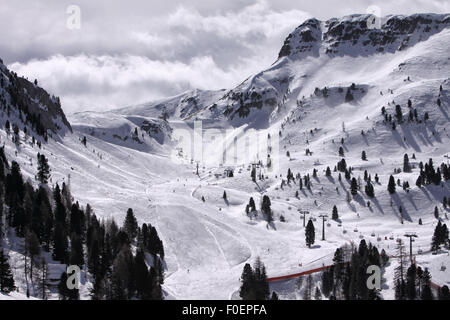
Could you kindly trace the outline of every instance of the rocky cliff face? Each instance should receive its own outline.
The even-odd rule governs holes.
[[[331,56],[351,55],[355,56],[362,55],[368,55],[380,52],[393,52],[403,50],[427,39],[432,35],[438,33],[444,29],[450,27],[450,14],[417,14],[409,16],[388,16],[380,19],[378,26],[376,22],[371,29],[368,25],[371,15],[353,15],[344,17],[340,19],[333,19],[323,22],[313,19],[307,20],[288,36],[279,54],[279,58],[285,57],[300,58],[304,56],[313,56],[318,55],[320,51]]]

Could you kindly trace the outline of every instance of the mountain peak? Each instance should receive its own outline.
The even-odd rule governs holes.
[[[316,19],[308,19],[298,27],[286,39],[278,57],[302,58],[308,56],[316,56],[323,54],[330,56],[338,56],[349,55],[354,56],[369,55],[381,52],[394,52],[403,50],[427,39],[431,36],[450,26],[450,14],[416,14],[408,16],[396,15],[379,18],[379,26],[375,24],[373,28],[367,27],[371,14],[355,14],[338,18],[334,18],[327,21],[320,21]]]

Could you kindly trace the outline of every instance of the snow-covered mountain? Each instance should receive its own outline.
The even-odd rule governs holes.
[[[59,98],[50,95],[43,89],[37,85],[37,80],[33,83],[22,77],[8,70],[0,59],[0,95],[3,107],[3,117],[12,120],[17,120],[17,125],[23,129],[23,126],[28,124],[30,129],[42,136],[49,134],[63,135],[67,131],[72,132],[72,128],[67,120],[60,103]]]
[[[448,28],[450,21],[449,15],[428,14],[430,15],[392,16],[381,18],[380,28],[370,29],[366,28],[369,15],[354,15],[322,22],[315,19],[307,20],[288,36],[280,52],[278,60],[269,68],[251,77],[235,88],[227,92],[221,99],[211,106],[205,106],[208,110],[200,113],[205,118],[217,118],[226,117],[234,125],[249,123],[260,126],[280,119],[279,113],[283,114],[283,111],[290,100],[295,100],[311,93],[311,87],[316,85],[327,86],[357,82],[359,77],[381,74],[377,71],[384,64],[389,62],[393,56],[404,59],[398,63],[415,64],[411,60],[415,50],[421,57],[423,53],[420,48],[406,50],[420,44],[422,49],[435,43],[426,44],[429,39],[443,38],[441,31]],[[437,63],[447,63],[442,55],[437,58]]]
[[[440,222],[448,224],[449,208],[442,205],[443,197],[450,198],[450,183],[444,179],[437,185],[416,186],[420,163],[427,163],[431,157],[436,168],[449,163],[450,149],[449,121],[450,63],[450,15],[418,14],[410,16],[389,16],[381,19],[379,28],[367,28],[368,15],[354,15],[328,21],[306,20],[288,36],[275,63],[229,90],[215,91],[195,90],[155,102],[103,113],[87,112],[68,115],[70,126],[56,103],[36,102],[42,90],[25,81],[23,95],[38,106],[47,106],[50,116],[46,126],[55,133],[65,124],[68,133],[45,143],[42,152],[48,157],[52,172],[52,184],[70,179],[72,195],[84,205],[90,203],[100,217],[122,220],[128,207],[132,207],[140,223],[150,223],[156,227],[165,244],[167,270],[164,287],[168,298],[225,299],[238,297],[239,279],[245,262],[251,263],[259,256],[266,266],[269,277],[292,274],[330,264],[336,248],[365,239],[391,255],[395,254],[396,240],[409,231],[419,235],[414,244],[417,263],[430,269],[434,282],[440,285],[450,284],[449,258],[445,250],[435,256],[429,252],[431,239],[438,220],[435,216],[436,206]],[[245,145],[235,147],[233,138],[256,129],[279,140],[279,152],[270,154],[271,161],[277,161],[279,170],[274,172],[267,169],[267,154],[255,153],[248,162],[240,161],[227,167],[209,165],[209,159],[231,151],[238,155],[248,152]],[[224,152],[217,141],[210,142],[198,167],[191,155],[180,152],[174,131],[195,120],[203,120],[203,129],[230,130]],[[3,127],[0,132],[6,155],[20,163],[24,175],[33,179],[37,169],[29,159],[34,159],[38,150],[26,141],[21,127],[22,144],[19,149]],[[261,213],[251,218],[245,212],[251,196],[258,205],[264,194],[271,199],[274,222],[268,224]],[[304,227],[298,209],[308,209],[316,229],[316,244],[311,248],[306,247]],[[270,285],[282,298],[297,299],[303,296],[293,280]],[[396,263],[394,258],[385,268],[382,296],[387,299],[394,299],[393,276]],[[352,170],[351,177],[358,181],[358,195],[349,197],[351,180],[334,168],[343,158]],[[299,187],[299,179],[289,183],[285,181],[288,168],[297,176],[311,175],[311,189]],[[326,223],[326,241],[321,241],[322,224],[319,215],[330,214],[336,205],[340,218]],[[261,175],[264,179],[253,182],[250,177],[251,164],[261,160]],[[371,177],[376,195],[372,198],[365,193],[365,170]],[[386,191],[390,175],[401,182],[393,195]],[[402,168],[405,154],[409,155],[411,171],[404,172]],[[7,105],[13,110],[8,93],[3,90]],[[233,178],[224,173],[224,169],[234,170]],[[5,82],[9,72],[2,66]],[[81,296],[87,298],[88,283]],[[3,122],[8,116],[4,107]],[[328,166],[332,175],[325,175]],[[86,136],[86,146],[80,142]]]
[[[196,90],[191,90],[171,98],[161,99],[158,101],[147,103],[141,105],[123,108],[116,111],[118,113],[136,115],[156,118],[165,116],[163,117],[174,119],[186,119],[207,106],[211,105],[216,101],[222,97],[226,90],[221,90],[215,91],[194,89]]]

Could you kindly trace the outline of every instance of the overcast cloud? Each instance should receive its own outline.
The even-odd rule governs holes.
[[[140,103],[163,97],[174,95],[192,88],[209,89],[230,88],[274,62],[286,36],[307,18],[316,17],[322,20],[354,13],[365,13],[368,6],[375,5],[380,7],[382,15],[427,12],[443,13],[450,12],[449,1],[443,0],[374,1],[358,0],[325,1],[249,0],[221,1],[213,0],[176,1],[135,0],[119,1],[93,0],[33,0],[25,1],[3,0],[0,9],[0,56],[9,67],[32,80],[36,78],[42,86],[52,93],[61,97],[64,110],[68,113],[85,110],[103,110]],[[69,30],[66,26],[67,17],[66,10],[72,3],[81,7],[81,30]]]

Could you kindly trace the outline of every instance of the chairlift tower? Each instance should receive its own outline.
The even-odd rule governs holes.
[[[418,237],[416,233],[410,232],[406,232],[404,236],[409,238],[410,242],[410,258],[411,262],[413,262],[412,251],[412,244],[415,240],[412,238],[416,238]]]
[[[298,212],[303,215],[303,227],[307,226],[306,225],[306,214],[310,214],[310,212],[308,210],[298,209]]]
[[[327,215],[322,214],[318,216],[321,217],[323,220],[322,237],[322,240],[325,241],[325,224],[326,218],[329,216]]]
[[[260,178],[261,178],[261,170],[260,163],[255,161],[251,163],[252,167],[252,169],[255,169],[255,181],[257,177]]]

